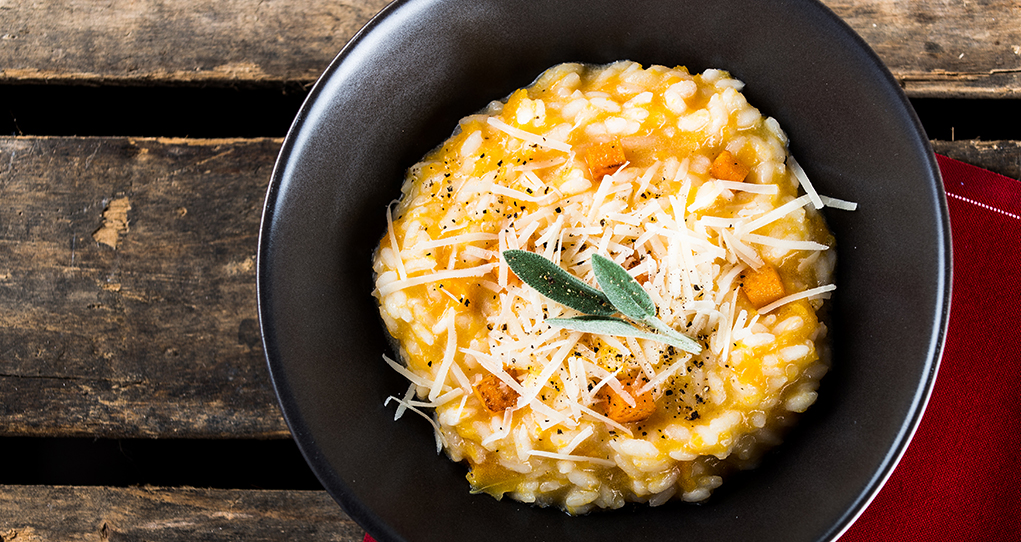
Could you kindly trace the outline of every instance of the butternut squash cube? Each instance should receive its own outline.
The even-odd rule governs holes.
[[[747,270],[743,275],[743,284],[742,289],[749,300],[756,308],[760,308],[779,299],[785,295],[785,290],[781,279],[776,269],[768,264],[766,264],[758,270]]]
[[[515,391],[502,380],[494,374],[490,374],[485,377],[474,386],[474,390],[476,395],[481,401],[487,410],[493,413],[500,413],[516,404],[519,394]],[[518,378],[512,372],[511,376]]]
[[[739,182],[743,182],[749,173],[751,169],[739,161],[730,151],[723,150],[713,162],[711,166],[710,172],[713,177],[724,180]]]
[[[657,409],[651,391],[636,396],[636,389],[630,384],[622,384],[623,390],[632,396],[636,402],[635,406],[630,405],[616,392],[608,386],[603,387],[598,393],[605,402],[605,413],[607,417],[619,423],[630,423],[644,420],[651,416]]]
[[[584,152],[584,158],[588,166],[593,180],[598,181],[602,179],[605,175],[613,174],[627,161],[622,144],[618,138],[608,142],[597,144],[587,148]]]

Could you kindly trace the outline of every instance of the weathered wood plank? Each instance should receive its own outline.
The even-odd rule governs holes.
[[[280,140],[160,140],[156,139],[0,137],[0,398],[0,435],[126,437],[275,438],[289,435],[273,396],[258,335],[254,268],[261,204]],[[935,141],[936,151],[1014,178],[1021,178],[1021,142]],[[105,222],[104,211],[119,198],[128,198],[127,232],[112,231],[117,249],[97,242],[94,235]]]
[[[243,437],[269,438],[289,436],[271,389],[258,332],[255,285],[255,262],[262,201],[280,140],[181,141],[111,138],[42,138],[0,138],[0,398],[0,435]],[[117,200],[128,203],[126,231],[118,231],[111,212]],[[117,248],[96,241],[105,222],[114,224],[108,240]]]
[[[0,541],[34,542],[130,540],[145,540],[155,542],[190,541],[265,541],[288,540],[346,542],[361,542],[365,532],[347,516],[325,491],[288,491],[193,489],[25,486],[0,486]]]
[[[172,84],[311,83],[366,21],[386,5],[386,0],[310,1],[204,0],[116,0],[100,3],[77,0],[0,0],[0,82],[115,84]],[[1021,4],[1011,0],[985,0],[981,2],[858,0],[825,0],[825,4],[852,26],[873,47],[911,96],[1021,97]]]
[[[0,65],[3,69],[0,81],[146,84],[151,83],[230,84],[240,82],[312,82],[359,28],[387,4],[387,0],[312,1],[290,0],[179,0],[113,0],[105,3],[82,0],[0,0]]]
[[[977,2],[964,2],[940,0],[901,1],[879,0],[824,0],[825,4],[848,23],[879,55],[912,97],[974,97],[988,98],[1021,96],[1021,5],[1012,0],[992,0]]]

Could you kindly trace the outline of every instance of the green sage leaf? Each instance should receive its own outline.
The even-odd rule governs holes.
[[[506,250],[502,254],[512,271],[524,282],[536,290],[545,297],[586,314],[600,316],[609,316],[618,312],[604,293],[590,286],[549,260],[537,254],[521,250]]]
[[[656,317],[656,307],[647,293],[621,266],[602,256],[594,255],[592,261],[597,280],[606,293],[590,286],[542,256],[531,252],[520,250],[507,250],[502,253],[509,266],[521,280],[547,298],[589,315],[572,318],[555,318],[545,320],[552,325],[581,332],[649,339],[671,345],[695,354],[701,353],[701,345],[672,329]],[[632,322],[611,316],[618,312],[661,332],[653,333],[635,326]]]
[[[619,312],[632,319],[640,321],[644,321],[649,318],[655,318],[657,308],[651,298],[641,285],[621,266],[613,261],[598,254],[593,254],[592,259],[593,270],[599,285],[610,302]]]
[[[671,336],[653,333],[637,328],[632,324],[620,318],[596,316],[581,316],[572,318],[550,318],[545,320],[550,326],[586,333],[647,339],[674,346],[683,350],[697,354],[701,349],[695,342],[695,351],[691,351],[691,340],[682,336],[683,340],[678,340]]]

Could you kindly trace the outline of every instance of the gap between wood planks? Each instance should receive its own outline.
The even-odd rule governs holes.
[[[173,487],[183,486],[228,489],[293,490],[319,490],[323,488],[305,463],[295,443],[291,440],[96,439],[78,438],[40,438],[9,437],[0,439],[6,464],[18,467],[0,470],[0,485],[52,485],[128,487],[150,485]]]
[[[259,86],[224,88],[164,87],[91,87],[68,85],[2,85],[0,89],[0,134],[44,136],[103,136],[225,138],[281,137],[285,135],[307,94],[307,89],[295,85]],[[1021,119],[1021,99],[913,98],[912,103],[930,138],[941,140],[1021,140],[1021,125],[1004,119]]]

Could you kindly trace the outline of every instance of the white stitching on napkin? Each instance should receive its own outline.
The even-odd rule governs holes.
[[[991,211],[997,212],[1017,220],[1021,220],[1021,216],[1003,210],[953,193],[947,192],[946,194],[951,197],[970,203]]]

